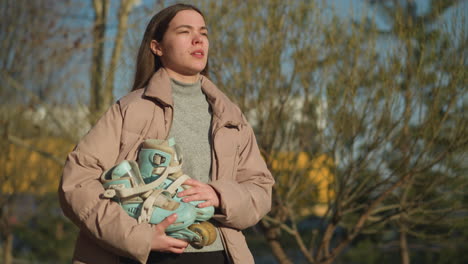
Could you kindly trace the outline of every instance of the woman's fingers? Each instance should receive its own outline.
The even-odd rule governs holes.
[[[160,232],[165,232],[166,229],[177,220],[177,214],[173,214],[167,217],[161,222],[159,224],[155,225],[155,228],[159,229]]]
[[[177,214],[172,214],[164,219],[163,221],[153,227],[155,231],[153,237],[151,249],[155,251],[166,252],[178,253],[182,253],[188,245],[188,242],[182,240],[167,236],[165,232],[168,227],[175,222],[177,218]]]
[[[170,247],[175,248],[179,248],[184,249],[188,246],[188,242],[183,240],[182,240],[167,236],[167,242],[169,243]]]
[[[182,254],[185,250],[185,248],[172,248],[167,252],[178,254]]]
[[[211,202],[209,201],[205,201],[207,202],[200,203],[196,206],[199,208],[203,208],[207,207],[212,206]]]
[[[178,193],[178,197],[184,197],[183,200],[184,202],[201,201],[207,201],[198,207],[202,208],[209,206],[219,207],[219,199],[218,195],[212,186],[192,179],[189,179],[184,182],[184,185],[189,185],[190,188]]]

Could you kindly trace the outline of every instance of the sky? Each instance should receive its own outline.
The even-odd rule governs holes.
[[[342,19],[352,19],[358,21],[365,15],[376,21],[378,27],[382,30],[387,30],[390,26],[380,17],[376,15],[375,7],[368,4],[368,1],[364,0],[325,0],[324,3],[328,6],[333,8]],[[127,56],[122,56],[122,60],[119,66],[118,72],[116,76],[114,93],[116,98],[119,98],[127,93],[130,89],[131,81],[129,80],[133,79],[133,64],[136,56],[131,57],[127,53]],[[444,14],[444,22],[450,22],[459,13],[468,14],[468,7],[467,0],[463,0],[458,4],[457,8],[453,8]],[[112,39],[115,32],[117,22],[116,20],[116,16],[110,16],[110,18],[107,36]],[[417,12],[420,14],[426,12],[428,8],[429,0],[415,0],[418,8]],[[142,36],[145,26],[144,24],[136,28],[132,28],[133,32],[137,36]],[[139,8],[143,6],[150,6],[154,5],[154,1],[150,0],[139,0]],[[91,5],[89,4],[80,11],[81,15],[90,16]],[[112,43],[110,40],[107,44],[106,54],[107,62],[109,59],[110,53],[112,49]],[[111,9],[109,13],[116,13],[114,9],[118,8],[117,1],[111,1]],[[132,15],[133,19],[141,17],[135,11]],[[331,9],[325,9],[324,13],[325,17],[329,11],[326,11]],[[468,26],[468,21],[465,21],[465,26]],[[139,35],[137,31],[142,31]],[[384,44],[382,44],[384,50],[385,49]],[[82,60],[89,59],[87,58],[83,58]]]

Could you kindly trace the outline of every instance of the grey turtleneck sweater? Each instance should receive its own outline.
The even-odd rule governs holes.
[[[194,83],[184,83],[171,79],[172,91],[174,103],[174,112],[173,121],[169,136],[175,139],[175,143],[182,155],[183,160],[183,164],[182,168],[184,173],[197,180],[202,182],[207,183],[211,180],[211,150],[210,135],[211,117],[210,107],[205,95],[202,93],[200,80]],[[224,249],[223,245],[219,237],[219,232],[218,232],[216,241],[211,245],[198,250],[190,246],[186,250],[185,252],[215,251]]]

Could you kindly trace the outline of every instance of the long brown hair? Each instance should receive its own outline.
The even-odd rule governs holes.
[[[136,69],[132,91],[146,86],[153,74],[163,66],[159,56],[153,54],[150,48],[150,44],[152,40],[156,40],[157,42],[161,42],[168,27],[170,22],[180,10],[193,10],[199,13],[204,18],[203,14],[199,9],[194,6],[186,4],[175,4],[162,10],[153,16],[146,28],[138,53],[136,64]],[[207,75],[208,69],[208,61],[207,64],[201,72],[202,75]]]

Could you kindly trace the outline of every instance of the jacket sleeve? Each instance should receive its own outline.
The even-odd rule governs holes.
[[[272,187],[274,184],[274,180],[263,159],[260,153],[253,130],[249,124],[244,120],[247,124],[242,126],[241,132],[241,142],[238,166],[234,179],[220,179],[209,184],[218,192],[220,199],[220,208],[221,214],[216,214],[213,218],[226,226],[241,230],[254,225],[264,216],[270,211],[272,198]]]
[[[150,224],[137,224],[136,220],[127,215],[125,211],[116,203],[100,196],[104,191],[99,179],[102,172],[110,167],[114,166],[119,153],[123,119],[119,104],[117,103],[111,107],[68,156],[64,168],[59,190],[59,199],[64,214],[74,222],[82,231],[93,239],[103,248],[115,254],[130,257],[145,263],[150,251],[153,230]]]

